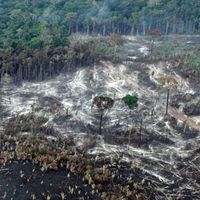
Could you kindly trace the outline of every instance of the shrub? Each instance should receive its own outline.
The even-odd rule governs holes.
[[[127,106],[131,109],[135,108],[136,106],[137,108],[138,103],[137,105],[138,99],[138,97],[136,96],[126,95],[126,96],[122,98],[122,99]]]

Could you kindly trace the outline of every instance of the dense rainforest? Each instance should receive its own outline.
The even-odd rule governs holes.
[[[125,0],[121,1],[115,0],[75,0],[73,1],[67,0],[0,0],[0,48],[5,48],[9,47],[16,48],[27,46],[33,48],[44,47],[42,46],[50,45],[56,47],[62,45],[66,45],[68,36],[73,33],[78,32],[90,34],[98,34],[107,35],[111,33],[128,34],[147,34],[149,29],[158,29],[163,34],[175,33],[180,34],[186,34],[199,33],[200,25],[200,0]]]

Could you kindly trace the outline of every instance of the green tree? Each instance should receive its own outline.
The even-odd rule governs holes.
[[[133,109],[137,107],[138,105],[138,97],[137,96],[127,95],[126,96],[122,98],[122,99],[127,106],[131,109]]]

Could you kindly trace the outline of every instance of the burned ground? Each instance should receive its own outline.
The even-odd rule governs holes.
[[[115,156],[118,167],[107,166],[114,174],[113,169],[119,177],[113,182],[116,190],[112,192],[117,194],[117,184],[126,186],[128,178],[132,177],[132,183],[136,182],[139,187],[132,187],[133,195],[143,192],[148,199],[164,199],[170,196],[179,199],[199,199],[199,160],[198,151],[200,138],[199,112],[197,107],[199,86],[195,84],[193,79],[187,79],[177,67],[181,57],[155,58],[150,55],[148,38],[136,37],[126,37],[124,46],[125,56],[124,60],[120,65],[107,61],[101,61],[94,65],[79,68],[72,72],[61,74],[54,78],[40,82],[23,82],[21,86],[12,86],[13,79],[8,75],[4,76],[4,81],[1,87],[1,108],[2,112],[0,124],[1,131],[6,131],[10,135],[27,136],[31,133],[53,140],[60,135],[66,138],[73,138],[73,144],[76,148],[76,154],[83,153],[79,158],[89,156],[91,161],[93,156],[100,159],[99,168],[103,168],[104,163],[103,158],[111,159]],[[166,75],[170,75],[176,78],[178,85],[177,91],[171,91],[168,116],[164,116],[166,103],[166,92],[160,88],[159,79]],[[92,101],[95,96],[106,96],[113,99],[114,103],[112,108],[104,112],[102,126],[102,135],[98,136],[100,114],[98,108],[92,106]],[[131,110],[120,100],[128,94],[138,96],[138,107]],[[18,164],[14,163],[8,164],[8,168],[20,168],[22,164],[20,160]],[[178,44],[184,42],[182,37],[177,37]],[[94,173],[92,169],[90,174],[96,180]],[[58,175],[66,172],[59,169]],[[77,179],[82,188],[82,183],[77,176]],[[162,43],[173,42],[174,35],[173,39]],[[32,126],[31,120],[37,122]],[[39,176],[41,172],[38,171],[38,180],[40,180]],[[46,175],[50,174],[55,172],[49,171]],[[88,186],[87,191],[93,190]],[[26,162],[25,166],[31,167]],[[193,38],[187,37],[187,41]],[[82,166],[81,161],[77,164]],[[12,158],[12,154],[7,154]],[[110,187],[106,192],[109,193]]]

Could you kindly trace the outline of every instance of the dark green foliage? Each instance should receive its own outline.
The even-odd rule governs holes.
[[[3,41],[0,41],[0,48],[3,48],[4,46]]]
[[[68,45],[68,41],[69,42],[67,38],[54,38],[51,44],[53,47],[65,46]]]
[[[28,46],[31,48],[35,49],[38,48],[42,48],[44,46],[44,42],[40,39],[36,37],[34,37],[34,39],[33,37],[29,43],[28,41]]]
[[[100,0],[96,1],[88,0],[73,0],[68,1],[64,0],[55,1],[49,0],[36,0],[32,1],[28,0],[4,0],[0,2],[0,41],[5,41],[3,46],[1,43],[0,46],[5,48],[10,47],[15,48],[19,47],[18,41],[20,41],[20,46],[27,46],[35,48],[39,48],[44,45],[61,46],[67,40],[62,40],[69,34],[79,32],[90,34],[99,34],[108,35],[112,33],[123,34],[147,34],[149,29],[157,29],[163,33],[199,33],[200,23],[199,24],[200,14],[200,0],[183,0],[179,1],[175,0],[161,0],[156,4],[150,4],[150,0],[126,0],[122,1],[116,0]],[[39,38],[40,41],[35,41],[35,38]]]
[[[11,47],[14,49],[18,49],[22,47],[23,47],[23,41],[19,40],[13,40],[11,44]]]
[[[127,95],[126,96],[122,98],[122,99],[127,106],[131,109],[133,109],[138,106],[137,101],[138,103],[138,97],[137,96]]]

